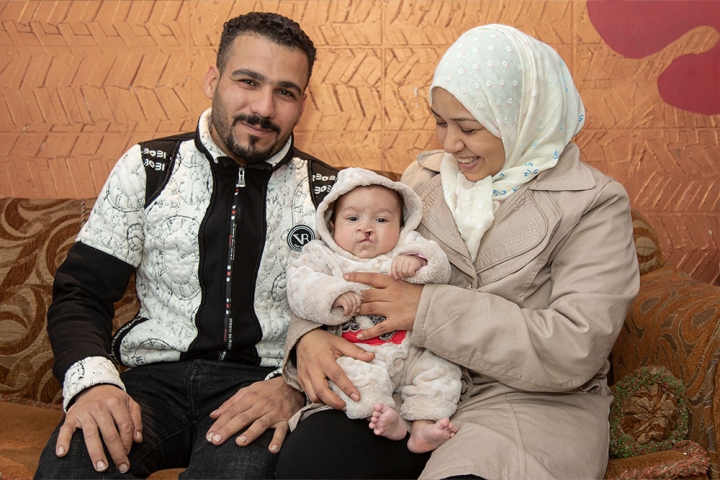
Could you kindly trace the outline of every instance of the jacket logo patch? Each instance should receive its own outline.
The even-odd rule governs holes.
[[[315,239],[315,235],[312,229],[305,225],[297,225],[290,230],[287,237],[287,243],[293,251],[300,252],[304,245]]]

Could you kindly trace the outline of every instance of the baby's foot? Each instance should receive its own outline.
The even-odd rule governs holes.
[[[407,429],[405,423],[394,409],[382,403],[373,404],[374,410],[371,417],[369,426],[376,435],[385,437],[394,440],[401,440],[407,435]]]
[[[450,421],[448,417],[434,423],[429,421],[421,420],[415,421],[413,424],[410,437],[408,441],[408,449],[415,453],[423,453],[435,450],[449,439],[453,437],[458,430]]]

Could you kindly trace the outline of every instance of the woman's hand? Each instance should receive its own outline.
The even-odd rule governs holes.
[[[363,340],[376,337],[386,333],[398,330],[412,331],[423,288],[423,285],[410,284],[383,274],[373,273],[347,273],[344,277],[347,281],[370,285],[372,289],[362,291],[362,303],[359,310],[359,315],[377,315],[386,317],[386,320],[375,326],[360,333],[357,338]]]
[[[310,400],[314,402],[321,401],[337,410],[344,410],[345,404],[329,387],[328,380],[332,381],[346,394],[357,402],[360,398],[359,392],[347,377],[342,368],[337,364],[336,359],[342,356],[347,356],[367,362],[372,361],[374,355],[340,337],[332,334],[322,329],[316,329],[303,335],[295,347],[297,356],[296,361],[298,376],[298,382]]]

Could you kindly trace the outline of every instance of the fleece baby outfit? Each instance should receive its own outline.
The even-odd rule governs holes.
[[[364,341],[356,339],[359,332],[383,321],[384,317],[360,315],[344,315],[342,308],[332,308],[333,303],[341,295],[347,292],[360,293],[369,286],[343,280],[343,274],[351,272],[389,273],[394,256],[406,254],[417,255],[427,260],[427,264],[405,281],[416,284],[447,283],[450,278],[450,265],[444,252],[434,241],[427,240],[414,231],[421,221],[423,204],[411,188],[365,169],[349,168],[339,172],[336,184],[317,208],[317,228],[320,240],[313,240],[304,246],[300,257],[291,263],[287,273],[287,296],[290,307],[297,316],[325,325],[336,327],[328,329],[376,355],[370,364],[344,356],[337,360],[349,378],[360,392],[361,401],[356,403],[331,382],[332,390],[345,401],[349,418],[368,418],[372,413],[374,403],[379,402],[394,407],[393,393],[398,390],[403,402],[398,414],[406,420],[437,420],[451,416],[455,412],[461,389],[461,372],[458,366],[424,349],[412,345],[412,331],[397,331]],[[340,248],[335,242],[327,226],[337,199],[357,187],[379,185],[396,191],[402,196],[404,222],[398,242],[389,253],[367,259],[360,258]]]

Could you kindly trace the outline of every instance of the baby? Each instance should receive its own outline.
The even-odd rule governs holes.
[[[448,418],[455,412],[461,389],[461,372],[458,366],[424,349],[411,346],[411,331],[394,331],[369,340],[358,340],[358,332],[383,321],[384,317],[369,315],[357,315],[361,302],[361,291],[370,287],[344,280],[343,274],[355,271],[384,273],[416,284],[445,283],[450,279],[450,265],[445,254],[435,242],[426,239],[414,231],[421,221],[422,209],[420,198],[407,186],[361,168],[351,168],[340,171],[333,189],[316,209],[319,240],[314,240],[305,245],[299,258],[292,263],[287,272],[287,297],[291,308],[297,316],[335,328],[327,328],[376,355],[370,364],[346,356],[336,360],[360,392],[361,400],[356,403],[331,382],[332,390],[346,402],[346,414],[351,418],[367,418],[375,434],[395,440],[404,439],[408,431],[404,419],[413,422],[407,447],[416,454],[434,450],[458,431]],[[393,396],[396,391],[401,394],[402,406],[397,413]]]

